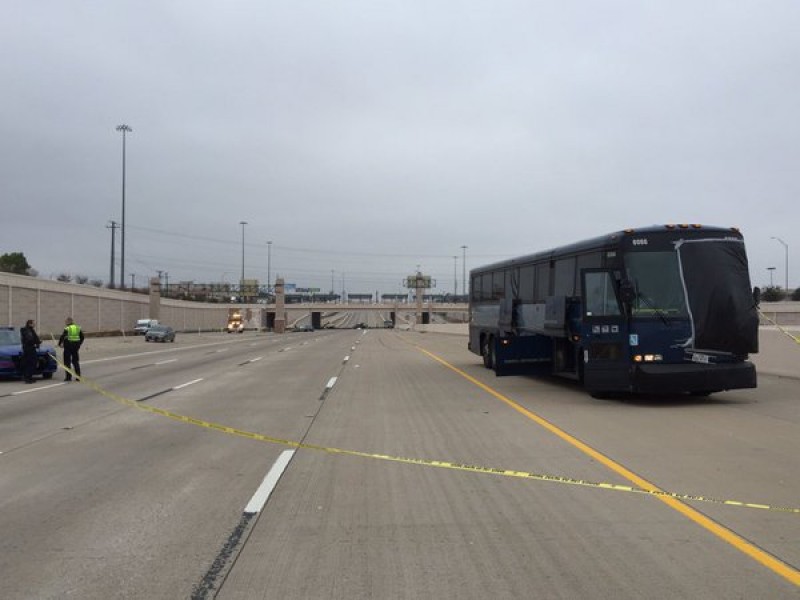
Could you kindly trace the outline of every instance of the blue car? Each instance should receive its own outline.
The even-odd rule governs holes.
[[[21,338],[19,329],[12,327],[0,327],[0,378],[23,378],[22,351]],[[34,374],[41,375],[43,379],[51,379],[58,367],[53,357],[55,351],[53,347],[42,345],[37,352],[37,362]]]

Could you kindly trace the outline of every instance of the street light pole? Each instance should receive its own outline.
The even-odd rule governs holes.
[[[271,287],[271,251],[272,241],[267,241],[268,249],[268,267],[267,290],[267,294],[269,294]]]
[[[115,286],[115,232],[118,227],[118,225],[115,221],[111,220],[109,224],[105,227],[111,229],[111,248],[110,269],[110,273],[109,288],[114,290]]]
[[[240,225],[242,226],[242,258],[241,267],[240,290],[240,301],[242,294],[242,289],[244,284],[245,272],[245,227],[248,223],[245,221],[240,221]]]
[[[467,296],[468,292],[467,291],[466,268],[466,260],[465,260],[467,245],[462,245],[462,295]]]
[[[116,127],[116,131],[122,131],[122,146],[122,206],[121,229],[121,257],[120,280],[120,288],[125,290],[125,284],[124,280],[125,274],[125,258],[126,204],[125,200],[126,188],[126,132],[132,132],[132,128],[125,124],[121,124]]]
[[[770,239],[774,239],[784,246],[785,252],[785,287],[786,299],[789,300],[789,265],[788,244],[780,238],[774,236]]]

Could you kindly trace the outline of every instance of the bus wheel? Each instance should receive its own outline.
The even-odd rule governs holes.
[[[482,347],[482,353],[484,367],[488,369],[493,369],[494,367],[493,337],[489,336],[484,339]]]

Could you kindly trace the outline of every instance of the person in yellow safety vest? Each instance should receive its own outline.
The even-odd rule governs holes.
[[[72,318],[68,317],[66,320],[66,325],[59,339],[58,346],[64,348],[63,359],[65,366],[74,370],[78,380],[81,374],[79,358],[79,350],[84,339],[84,335],[79,325],[75,324]],[[72,377],[71,373],[67,370],[64,381],[71,381]]]

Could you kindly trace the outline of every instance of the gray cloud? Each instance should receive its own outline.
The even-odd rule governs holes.
[[[792,1],[639,3],[451,2],[360,2],[237,3],[222,5],[202,2],[16,3],[0,26],[1,73],[4,84],[0,146],[0,194],[3,210],[0,252],[22,251],[44,276],[70,271],[107,279],[110,242],[107,220],[121,218],[121,138],[113,127],[125,121],[135,130],[128,136],[128,218],[126,270],[142,276],[166,269],[173,280],[237,279],[241,264],[241,220],[245,220],[247,276],[266,277],[266,240],[273,240],[273,269],[299,285],[329,288],[331,269],[338,289],[342,272],[351,291],[388,291],[419,264],[451,292],[454,260],[461,279],[461,245],[468,245],[468,267],[627,227],[677,221],[741,226],[747,238],[754,284],[768,283],[768,265],[782,282],[783,248],[769,237],[778,235],[796,249],[798,174],[800,79],[799,7]]]

